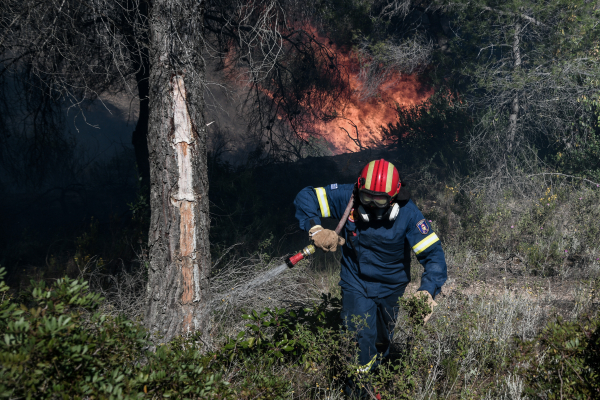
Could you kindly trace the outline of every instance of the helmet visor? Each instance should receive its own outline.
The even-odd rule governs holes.
[[[376,194],[368,192],[364,190],[359,190],[359,197],[362,204],[366,206],[370,205],[382,208],[389,206],[391,199],[390,195],[384,194]]]

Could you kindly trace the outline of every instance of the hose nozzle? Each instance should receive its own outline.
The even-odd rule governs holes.
[[[298,253],[295,255],[287,259],[286,263],[290,269],[291,268],[296,265],[299,261],[308,256],[315,253],[316,250],[313,244],[307,246]]]
[[[311,245],[313,244],[307,246],[300,252],[302,253],[304,257],[306,257],[310,255],[315,253],[316,249],[314,245]]]

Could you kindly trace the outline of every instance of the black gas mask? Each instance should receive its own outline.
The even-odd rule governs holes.
[[[374,192],[363,189],[359,191],[359,199],[361,204],[358,208],[359,214],[362,220],[366,222],[374,220],[378,221],[387,220],[393,220],[397,217],[399,210],[398,204],[392,203],[394,198],[386,193]]]

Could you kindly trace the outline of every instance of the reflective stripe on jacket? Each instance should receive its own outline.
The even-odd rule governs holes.
[[[414,251],[417,258],[424,268],[419,290],[426,290],[434,296],[438,294],[447,277],[447,268],[443,251],[439,239],[421,212],[412,201],[408,200],[394,221],[374,221],[366,223],[360,220],[352,221],[352,215],[346,223],[342,234],[347,242],[342,248],[340,284],[344,289],[357,291],[368,297],[385,297],[410,282],[410,249]],[[334,184],[320,188],[306,187],[298,193],[294,202],[296,209],[296,217],[299,221],[301,229],[308,231],[311,226],[311,220],[317,225],[321,224],[321,219],[330,217],[340,219],[351,196],[354,185],[350,184],[338,185]]]

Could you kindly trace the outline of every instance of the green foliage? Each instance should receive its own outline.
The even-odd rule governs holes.
[[[400,320],[399,324],[403,325],[409,338],[405,352],[393,362],[385,362],[379,366],[374,375],[361,377],[371,385],[377,388],[385,398],[406,399],[414,398],[419,379],[423,377],[423,373],[426,369],[426,365],[431,355],[428,348],[422,346],[422,343],[431,330],[424,325],[424,317],[430,313],[431,309],[424,297],[405,296],[399,299],[400,312],[399,316]]]
[[[571,131],[571,137],[567,140],[557,141],[552,147],[554,151],[547,157],[549,162],[553,165],[556,170],[563,173],[585,177],[600,182],[600,124],[599,120],[600,116],[599,100],[585,97],[579,100],[584,112],[577,122],[572,124]],[[598,87],[597,82],[594,86]]]
[[[240,375],[232,384],[242,388],[240,393],[246,393],[244,398],[252,398],[252,394],[260,394],[256,387],[262,387],[262,393],[271,389],[271,398],[288,398],[293,391],[305,391],[307,397],[317,396],[320,390],[333,390],[343,384],[345,377],[355,375],[358,367],[354,334],[340,327],[340,299],[323,294],[320,302],[311,306],[291,310],[279,309],[267,309],[261,312],[253,311],[242,316],[247,320],[246,329],[226,342],[219,353],[218,361],[240,369]],[[281,368],[303,377],[300,381],[291,382],[272,375],[272,370]],[[267,387],[263,386],[266,381],[271,382]]]
[[[268,366],[257,356],[246,360],[239,365],[240,372],[238,379],[235,383],[238,399],[245,399],[249,400],[254,399],[274,399],[281,400],[289,398],[291,393],[289,380],[279,373],[275,372]]]
[[[375,21],[370,15],[372,10],[372,2],[365,0],[327,0],[316,3],[316,12],[329,32],[330,37],[337,43],[341,45],[349,45],[359,36],[372,34],[375,27],[374,25]]]
[[[0,308],[0,331],[4,332],[0,345],[0,398],[111,398],[175,397],[200,398],[226,397],[232,394],[218,374],[209,367],[210,357],[200,355],[194,338],[180,338],[154,352],[146,351],[151,344],[144,329],[137,324],[120,317],[111,318],[96,312],[102,300],[99,295],[90,292],[86,282],[62,278],[49,287],[43,282],[32,282],[30,290],[21,296],[22,302],[18,303],[6,295],[8,288],[2,280],[0,287],[3,298]],[[4,269],[0,269],[0,280],[4,275]]]
[[[597,84],[600,73],[597,53],[600,31],[597,22],[599,11],[594,3],[583,0],[555,0],[542,2],[526,0],[493,1],[460,1],[442,1],[447,5],[445,16],[452,22],[453,34],[450,40],[450,52],[438,52],[431,75],[437,85],[447,85],[461,94],[475,121],[470,139],[470,155],[476,169],[490,172],[509,165],[517,171],[530,169],[542,159],[562,172],[597,176],[598,164],[598,133],[594,123],[598,116],[592,97],[599,92]]]
[[[210,354],[203,355],[200,350],[200,344],[199,334],[195,334],[188,337],[178,337],[169,343],[158,347],[155,352],[146,352],[147,365],[137,365],[137,371],[132,369],[132,373],[136,373],[130,384],[133,393],[141,389],[151,397],[168,397],[201,399],[220,398],[236,398],[228,383],[223,380],[219,365],[213,364],[214,356]]]
[[[236,336],[228,339],[212,353],[202,353],[200,335],[181,337],[150,351],[146,331],[140,326],[123,318],[109,318],[97,312],[102,299],[89,291],[85,282],[64,278],[47,287],[44,283],[32,283],[31,290],[15,299],[8,295],[8,287],[0,280],[0,328],[3,333],[0,342],[0,398],[15,398],[194,398],[286,399],[302,393],[301,398],[319,397],[322,392],[337,393],[347,377],[352,377],[357,384],[366,388],[374,388],[386,399],[413,399],[425,385],[435,385],[440,394],[452,396],[477,396],[486,393],[502,396],[494,384],[496,378],[517,371],[526,379],[528,396],[544,398],[560,398],[561,389],[564,398],[593,398],[598,396],[600,364],[600,320],[597,316],[569,322],[559,319],[548,324],[534,340],[513,341],[506,334],[508,326],[518,325],[523,313],[510,311],[516,300],[509,295],[490,301],[476,303],[466,298],[436,307],[432,320],[424,326],[422,318],[431,311],[424,298],[408,296],[399,300],[400,312],[398,323],[401,350],[370,372],[358,370],[354,335],[340,328],[340,300],[325,294],[314,306],[290,310],[276,308],[245,313],[246,329]],[[476,389],[475,378],[480,382],[490,382]],[[361,329],[360,316],[352,321]],[[228,370],[228,383],[221,376]]]
[[[585,317],[580,321],[566,321],[559,317],[554,321],[550,322],[535,339],[519,343],[519,347],[515,354],[523,364],[522,372],[527,381],[526,393],[533,398],[562,399],[562,398],[579,399],[600,398],[600,318]]]
[[[426,300],[426,297],[422,296],[409,296],[400,298],[399,303],[401,309],[404,310],[409,326],[415,328],[415,327],[424,325],[424,318],[433,311]],[[421,336],[421,331],[418,332],[417,336]]]
[[[230,338],[224,347],[225,353],[230,361],[237,357],[242,360],[251,355],[260,354],[263,361],[270,365],[277,362],[286,362],[297,363],[307,369],[314,364],[321,364],[327,362],[334,354],[332,346],[340,340],[339,324],[340,300],[331,296],[323,294],[322,301],[311,308],[307,307],[295,310],[277,309],[267,309],[259,313],[253,309],[249,314],[245,314],[241,317],[251,322],[246,325],[246,330],[239,333],[236,338]]]
[[[467,85],[462,87],[472,90],[503,90],[495,85],[495,80],[483,71],[488,68],[494,68],[496,73],[513,73],[513,63],[507,62],[513,57],[512,48],[514,42],[515,24],[530,25],[522,32],[524,38],[520,43],[524,70],[528,69],[545,68],[549,60],[558,63],[547,71],[554,74],[561,73],[561,66],[597,48],[598,28],[596,23],[597,11],[594,5],[584,0],[554,0],[542,3],[528,0],[509,0],[476,1],[460,0],[445,3],[453,3],[447,10],[446,16],[456,22],[456,34],[452,41],[452,57],[440,57],[437,61],[451,67],[457,75],[451,75],[455,78],[462,77]],[[515,76],[516,80],[504,82],[504,87],[514,89],[536,82],[542,82],[542,76],[522,74]]]

